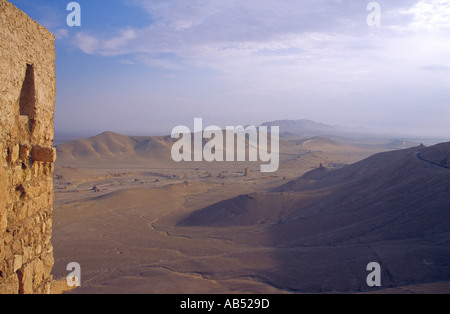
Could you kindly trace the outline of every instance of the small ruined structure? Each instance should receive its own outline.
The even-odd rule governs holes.
[[[91,190],[92,191],[96,193],[100,192],[101,191],[97,186],[93,186]]]
[[[52,176],[56,153],[52,146],[54,134],[54,112],[56,87],[55,80],[55,59],[54,36],[48,31],[6,0],[0,0],[0,293],[50,293],[52,282],[51,270],[54,264],[53,249],[51,242],[52,228],[53,189]]]

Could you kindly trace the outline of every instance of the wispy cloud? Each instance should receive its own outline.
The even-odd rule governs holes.
[[[100,34],[96,34],[81,32],[76,35],[75,45],[85,53],[104,55],[149,54],[149,58],[140,58],[145,61],[152,60],[152,55],[164,53],[186,59],[207,58],[253,57],[266,54],[265,60],[272,58],[274,62],[281,59],[298,58],[314,58],[327,54],[334,57],[347,57],[356,52],[386,47],[385,43],[396,36],[405,36],[405,31],[419,28],[428,29],[444,29],[450,25],[450,0],[416,1],[398,1],[405,6],[400,8],[382,4],[386,24],[377,32],[372,31],[365,23],[367,14],[366,4],[359,1],[334,1],[324,0],[308,1],[230,0],[204,1],[196,0],[184,1],[128,0],[132,4],[137,5],[147,12],[152,21],[147,27],[135,28],[131,25],[126,29],[119,29],[115,36],[105,38]],[[164,63],[161,58],[145,64],[167,67],[171,60]],[[411,17],[408,21],[401,20],[404,15]],[[394,31],[402,29],[397,35]]]
[[[137,37],[136,31],[130,28],[131,29],[120,30],[118,36],[108,39],[103,41],[101,45],[103,51],[108,52],[112,54],[114,54],[117,50],[127,46],[131,40],[136,39]]]
[[[74,43],[79,49],[88,54],[97,54],[106,56],[119,55],[130,53],[130,52],[127,48],[130,42],[138,37],[137,31],[131,28],[127,28],[129,29],[119,30],[117,35],[113,37],[104,39],[84,32],[78,32],[76,35],[76,39]]]
[[[429,66],[424,66],[420,68],[423,70],[435,72],[442,72],[442,71],[446,72],[450,72],[450,68],[449,66],[435,65],[427,65]]]
[[[97,53],[100,46],[100,40],[96,37],[83,32],[78,32],[75,37],[75,39],[74,43],[79,49],[85,53],[89,54],[93,54]]]
[[[69,37],[69,33],[68,29],[64,28],[61,28],[57,29],[53,32],[55,36],[56,39],[64,39]]]
[[[160,56],[156,56],[148,54],[140,54],[135,57],[136,60],[142,64],[153,67],[162,68],[168,70],[175,70],[180,69],[180,65],[176,63],[176,62],[172,60],[173,58],[168,59]]]
[[[136,64],[132,61],[128,59],[120,59],[119,62],[120,64],[129,65],[133,65]]]
[[[395,66],[398,70],[395,76],[404,75],[406,80],[416,79],[412,72],[428,66],[430,60],[442,66],[448,66],[448,56],[450,52],[450,43],[445,32],[450,20],[450,0],[417,0],[381,1],[382,13],[382,27],[372,28],[366,24],[367,4],[358,0],[343,1],[337,0],[308,0],[302,1],[280,0],[218,0],[214,1],[192,0],[188,1],[182,0],[162,1],[156,0],[128,0],[127,3],[137,6],[149,15],[149,25],[136,27],[131,24],[127,27],[116,30],[115,34],[107,36],[98,31],[83,31],[77,33],[73,44],[85,53],[106,56],[120,56],[135,63],[171,71],[194,67],[213,69],[225,78],[246,86],[265,86],[269,80],[272,89],[280,90],[295,89],[295,82],[322,84],[329,81],[347,83],[356,79],[372,81],[389,71]]]
[[[427,30],[431,31],[438,30],[450,30],[450,0],[428,0],[426,1],[422,0],[404,13],[413,15],[413,20],[410,26],[417,29],[422,30]]]

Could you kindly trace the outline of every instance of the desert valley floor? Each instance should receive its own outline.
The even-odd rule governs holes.
[[[81,287],[69,293],[288,293],[369,292],[374,290],[366,285],[367,263],[378,262],[382,268],[382,288],[393,292],[450,291],[448,283],[450,279],[450,196],[450,143],[427,147],[402,143],[345,143],[320,137],[298,140],[282,140],[280,144],[281,158],[280,170],[275,173],[259,173],[259,163],[176,163],[170,160],[170,139],[162,137],[129,137],[106,132],[96,137],[58,145],[58,159],[54,173],[55,199],[53,219],[54,278],[64,278],[69,273],[65,268],[71,261],[81,264]],[[250,176],[243,176],[245,167],[251,167]]]

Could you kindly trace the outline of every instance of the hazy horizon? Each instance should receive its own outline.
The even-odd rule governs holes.
[[[380,130],[368,129],[364,129],[365,133],[356,133],[360,128],[346,128],[345,126],[329,125],[323,125],[326,127],[330,127],[342,128],[342,130],[350,129],[355,131],[354,137],[350,134],[347,135],[339,133],[334,135],[330,134],[325,135],[318,133],[311,135],[315,131],[310,131],[306,134],[293,133],[289,130],[281,131],[282,133],[287,132],[296,135],[300,138],[325,137],[334,137],[341,138],[341,140],[357,140],[374,141],[378,142],[383,140],[387,142],[397,140],[416,141],[418,143],[424,144],[427,146],[450,141],[450,137],[428,136],[421,136],[412,134],[408,134],[383,132]],[[95,137],[109,132],[132,137],[161,137],[170,136],[171,130],[156,132],[119,132],[108,130],[100,132],[91,132],[87,131],[83,132],[55,132],[54,146],[78,140]],[[320,125],[321,123],[315,121],[304,119],[300,119]],[[193,126],[189,125],[185,125],[188,127],[193,131]],[[283,120],[283,122],[292,121],[300,121],[298,120]],[[218,127],[223,131],[225,130],[225,126]],[[249,124],[243,124],[244,128]],[[265,121],[268,122],[276,122],[274,121]]]
[[[57,137],[66,134],[97,134],[108,131],[131,135],[169,134],[171,129],[178,125],[191,126],[195,117],[202,117],[208,125],[259,125],[264,122],[287,119],[308,119],[321,123],[351,127],[360,127],[413,136],[446,138],[450,132],[449,115],[450,43],[450,2],[445,0],[425,0],[377,1],[381,6],[381,26],[370,27],[367,22],[369,1],[252,1],[165,1],[147,0],[77,1],[81,7],[81,27],[69,27],[66,22],[68,1],[52,1],[12,0],[11,2],[55,34],[57,83],[55,124]]]

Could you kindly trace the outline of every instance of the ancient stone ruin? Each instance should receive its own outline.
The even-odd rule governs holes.
[[[0,293],[50,293],[52,282],[51,270],[54,263],[52,245],[50,241],[52,233],[52,221],[53,193],[52,174],[56,153],[52,147],[54,134],[55,78],[55,59],[54,36],[48,31],[6,0],[0,0]]]

